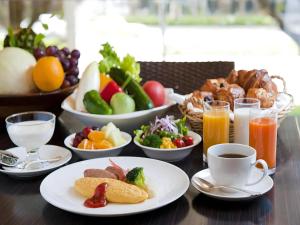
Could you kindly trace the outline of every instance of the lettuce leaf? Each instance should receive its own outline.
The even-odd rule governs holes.
[[[140,64],[136,62],[135,58],[132,56],[128,54],[121,60],[114,49],[109,43],[106,43],[102,45],[102,49],[99,51],[103,58],[99,63],[99,71],[102,73],[108,74],[112,67],[113,68],[118,68],[122,69],[125,73],[129,75],[130,78],[140,83],[142,79],[139,75],[140,73]]]
[[[178,132],[183,135],[187,135],[188,131],[188,127],[186,125],[186,117],[181,118],[183,119],[179,119],[175,122],[178,129]]]
[[[123,59],[121,63],[121,69],[127,73],[132,79],[138,81],[136,82],[140,83],[142,79],[141,78],[139,75],[140,73],[140,64],[136,62],[135,58],[132,56],[128,54],[123,58]]]
[[[102,45],[103,48],[99,51],[103,58],[99,63],[99,72],[107,74],[113,66],[119,68],[120,66],[120,59],[117,54],[109,43],[106,43]]]

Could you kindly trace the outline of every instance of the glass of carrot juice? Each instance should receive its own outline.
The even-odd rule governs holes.
[[[203,160],[207,163],[207,151],[209,147],[216,144],[227,143],[229,142],[229,125],[230,119],[229,115],[230,109],[230,105],[228,102],[215,100],[216,101],[211,101],[205,102],[204,106],[203,121]]]
[[[277,133],[277,113],[271,110],[267,109],[254,109],[250,111],[249,130],[249,145],[254,148],[257,152],[257,158],[265,160],[267,163],[269,168],[268,173],[270,174],[274,174],[276,169],[276,155]]]

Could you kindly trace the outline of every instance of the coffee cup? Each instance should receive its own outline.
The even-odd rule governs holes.
[[[228,143],[224,144],[219,144],[211,146],[208,150],[207,156],[208,158],[208,166],[212,177],[215,181],[217,185],[233,186],[238,187],[254,185],[260,182],[268,173],[268,168],[267,164],[264,160],[260,159],[256,160],[256,150],[253,148],[247,145],[232,143]],[[263,173],[258,179],[249,183],[249,178],[253,169],[257,164],[261,164]]]

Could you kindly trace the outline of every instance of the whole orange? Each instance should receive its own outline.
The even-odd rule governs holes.
[[[61,87],[62,84],[64,80],[64,71],[62,65],[59,60],[55,57],[51,56],[48,56],[40,58],[33,69],[33,78],[34,82],[38,88],[42,91],[48,92],[53,91]]]

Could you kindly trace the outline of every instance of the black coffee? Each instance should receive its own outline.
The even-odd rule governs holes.
[[[219,157],[228,158],[243,158],[247,157],[247,156],[240,154],[234,154],[228,153],[230,154],[225,154],[219,155]]]

